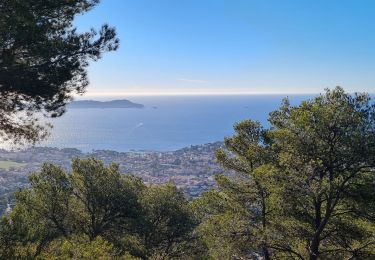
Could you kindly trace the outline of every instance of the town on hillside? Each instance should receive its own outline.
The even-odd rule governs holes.
[[[108,150],[99,150],[88,153],[84,153],[77,149],[71,148],[65,148],[61,149],[46,147],[37,147],[19,151],[12,151],[0,150],[0,210],[2,214],[13,202],[13,191],[28,186],[28,174],[39,171],[43,163],[50,162],[62,166],[66,171],[70,169],[71,160],[74,158],[85,158],[92,157],[104,161],[106,164],[115,163],[119,164],[120,168],[123,173],[139,176],[148,184],[160,184],[169,182],[173,182],[177,187],[183,190],[188,198],[193,198],[198,196],[203,192],[215,186],[214,175],[225,172],[217,163],[215,157],[215,151],[222,146],[222,142],[215,142],[206,144],[187,147],[179,150],[166,152],[146,151],[119,152]]]

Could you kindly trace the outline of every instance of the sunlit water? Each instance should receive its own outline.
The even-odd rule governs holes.
[[[63,116],[52,121],[54,127],[49,138],[37,146],[49,146],[63,148],[76,148],[86,151],[105,149],[120,151],[139,150],[155,150],[162,151],[175,150],[187,146],[223,140],[224,136],[233,135],[233,124],[241,120],[248,119],[259,120],[262,124],[267,125],[267,119],[269,112],[279,107],[284,96],[274,95],[250,95],[246,96],[185,96],[163,97],[131,97],[126,99],[146,105],[143,109],[71,109]],[[291,102],[295,104],[306,98],[306,96],[290,96]]]

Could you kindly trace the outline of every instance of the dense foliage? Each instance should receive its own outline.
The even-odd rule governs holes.
[[[83,93],[88,83],[86,69],[90,60],[98,60],[103,52],[116,50],[118,46],[115,30],[107,25],[103,25],[99,31],[92,30],[88,32],[79,33],[73,25],[73,20],[76,15],[82,14],[88,11],[98,4],[99,0],[0,0],[0,7],[0,139],[10,139],[15,142],[28,141],[34,141],[45,136],[46,132],[43,124],[39,123],[40,115],[51,117],[59,116],[64,113],[66,103],[71,100],[73,93]]]
[[[373,259],[375,255],[375,156],[375,107],[369,103],[370,97],[365,94],[357,94],[350,96],[339,87],[293,108],[286,98],[280,109],[271,113],[269,118],[270,129],[263,129],[259,123],[248,120],[235,125],[236,135],[225,139],[225,148],[217,152],[218,161],[226,168],[237,172],[233,177],[217,176],[218,190],[209,192],[194,203],[201,216],[201,223],[198,229],[211,254],[217,257],[224,255],[226,259],[236,258],[261,257],[265,259],[318,259]]]
[[[147,186],[138,178],[120,173],[117,165],[113,164],[107,167],[101,162],[94,159],[79,160],[73,160],[71,174],[58,167],[50,164],[45,164],[40,172],[30,176],[31,188],[16,192],[17,204],[10,216],[4,217],[0,226],[0,259],[27,258],[82,258],[86,259],[115,257],[153,259],[178,258],[181,254],[185,254],[193,242],[192,235],[196,222],[185,198],[181,192],[172,184],[157,186]],[[193,254],[192,250],[188,253]]]
[[[55,165],[45,164],[41,171],[30,176],[30,188],[18,191],[16,195],[17,203],[10,215],[3,217],[0,227],[0,258],[79,259],[249,259],[375,259],[375,106],[369,103],[370,99],[367,94],[348,95],[340,87],[293,107],[286,98],[280,108],[269,115],[270,128],[265,129],[257,122],[246,120],[235,125],[235,135],[225,139],[225,146],[216,152],[218,161],[224,168],[231,170],[232,174],[216,176],[217,188],[206,193],[189,203],[180,191],[172,184],[148,186],[134,176],[120,174],[118,166],[114,164],[107,167],[95,159],[74,160],[70,174]]]

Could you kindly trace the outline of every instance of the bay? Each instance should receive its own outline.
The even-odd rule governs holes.
[[[145,105],[143,109],[130,108],[84,109],[71,108],[61,117],[51,121],[54,126],[48,139],[38,144],[38,146],[43,146],[63,148],[77,148],[85,152],[104,149],[123,152],[132,150],[141,151],[170,151],[193,145],[196,145],[223,140],[225,136],[233,135],[233,123],[247,119],[259,120],[264,126],[268,126],[268,113],[278,108],[285,95],[245,95],[239,96],[229,95],[227,96],[144,96],[124,97],[128,100]],[[288,97],[293,105],[312,96],[302,95],[292,95]],[[95,100],[112,100],[108,97],[96,97]]]

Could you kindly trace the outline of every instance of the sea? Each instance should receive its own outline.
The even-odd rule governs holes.
[[[266,128],[269,124],[267,120],[270,112],[278,108],[286,95],[238,95],[219,96],[139,96],[114,98],[106,97],[96,97],[95,100],[103,101],[114,99],[127,99],[133,102],[143,104],[145,108],[139,109],[135,108],[93,109],[83,108],[85,109],[71,108],[62,116],[51,121],[53,128],[49,137],[44,141],[37,144],[37,146],[42,146],[62,148],[76,148],[88,153],[94,150],[112,150],[121,152],[132,151],[173,151],[185,147],[219,141],[223,141],[224,137],[233,135],[233,125],[237,122],[248,119],[260,121]],[[298,105],[301,101],[312,97],[304,95],[288,95],[292,105]]]

